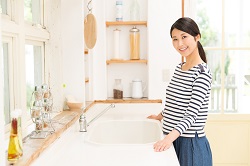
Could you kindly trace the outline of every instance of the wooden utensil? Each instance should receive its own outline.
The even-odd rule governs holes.
[[[87,48],[91,49],[95,46],[97,38],[97,33],[96,20],[94,15],[90,13],[91,14],[89,14],[85,17],[84,24],[84,35],[85,43],[87,47]]]

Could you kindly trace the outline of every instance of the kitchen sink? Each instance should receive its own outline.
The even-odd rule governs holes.
[[[162,134],[161,125],[159,121],[148,119],[144,119],[146,120],[110,120],[106,121],[98,122],[91,127],[88,132],[86,136],[86,141],[92,143],[96,144],[109,145],[129,145],[148,144],[152,144],[162,138]]]

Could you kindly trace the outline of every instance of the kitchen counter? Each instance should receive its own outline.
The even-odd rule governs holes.
[[[140,144],[136,145],[107,145],[97,144],[91,143],[86,141],[86,138],[92,129],[92,123],[88,128],[88,132],[79,132],[79,125],[77,121],[66,131],[51,145],[39,156],[39,158],[32,163],[32,166],[49,165],[47,166],[58,165],[62,166],[75,165],[99,166],[148,166],[159,165],[179,166],[177,158],[173,146],[169,149],[163,152],[154,152],[153,148],[153,144],[148,144],[144,145]],[[151,105],[147,105],[143,104],[138,106],[148,107],[148,110],[138,111],[134,111],[139,109],[137,104],[116,104],[116,108],[114,110],[110,110],[93,123],[93,124],[109,120],[137,120],[146,119],[145,117],[149,114],[156,112],[160,108],[160,104],[155,105],[151,107]],[[91,119],[100,113],[109,104],[98,104],[93,106],[86,114],[87,119]],[[125,111],[128,107],[132,110],[133,114],[131,117],[131,111]]]

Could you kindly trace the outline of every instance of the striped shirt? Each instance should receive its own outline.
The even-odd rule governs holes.
[[[186,71],[182,71],[181,67],[183,63],[180,63],[176,68],[173,76],[166,90],[165,106],[162,112],[163,120],[163,130],[164,134],[168,134],[170,132],[175,129],[184,137],[195,137],[196,131],[199,137],[205,136],[204,127],[207,119],[208,111],[208,106],[211,88],[212,76],[209,68],[205,63],[197,65]]]

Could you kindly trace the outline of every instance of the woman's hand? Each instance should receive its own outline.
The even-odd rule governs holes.
[[[163,117],[162,117],[161,113],[157,115],[151,115],[146,118],[151,119],[152,119],[161,121]]]
[[[161,152],[166,150],[170,148],[172,144],[180,135],[180,133],[176,130],[175,129],[173,130],[167,135],[166,136],[164,139],[157,142],[153,145],[153,147],[156,153],[157,152]]]
[[[159,141],[155,143],[153,147],[155,152],[161,152],[166,150],[170,148],[173,142],[166,136],[164,139]]]
[[[158,120],[157,117],[157,115],[151,115],[146,118],[151,119]]]

